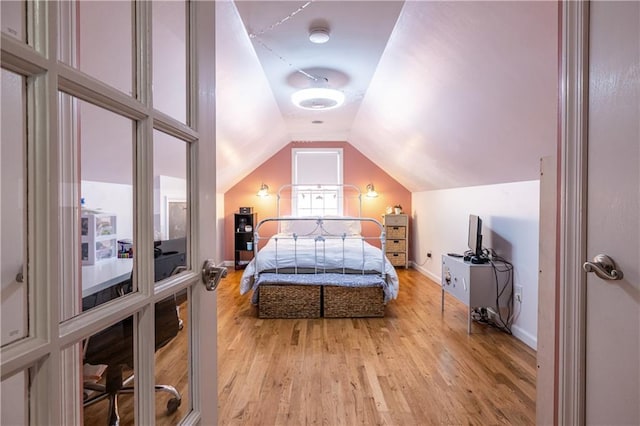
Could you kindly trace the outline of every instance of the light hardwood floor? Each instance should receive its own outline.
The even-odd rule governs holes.
[[[218,417],[220,425],[375,425],[420,425],[501,424],[524,425],[535,423],[535,352],[514,338],[493,328],[474,323],[472,335],[466,334],[466,309],[451,296],[446,299],[444,315],[440,309],[440,287],[415,270],[400,270],[400,297],[387,306],[385,319],[259,320],[248,296],[240,296],[238,290],[241,271],[231,271],[218,290]],[[158,382],[173,384],[188,398],[186,367],[186,328],[168,345],[156,353]],[[190,404],[187,400],[171,417],[165,414],[166,394],[157,394],[157,424],[176,424],[185,414]],[[106,425],[106,401],[85,409],[84,422],[89,425]],[[130,394],[119,397],[122,425],[133,424],[133,399]]]
[[[473,334],[467,335],[466,308],[452,297],[446,298],[444,315],[440,306],[440,287],[416,270],[398,270],[400,278],[400,296],[386,307],[386,318],[366,319],[308,319],[266,320],[258,319],[249,295],[240,296],[238,290],[241,271],[231,271],[218,289],[218,417],[220,425],[350,425],[354,424],[419,425],[502,424],[523,425],[535,423],[535,352],[513,337],[488,326],[473,323]]]

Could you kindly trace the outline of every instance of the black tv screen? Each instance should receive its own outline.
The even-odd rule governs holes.
[[[469,215],[468,242],[468,246],[473,256],[481,257],[483,253],[482,246],[482,222],[481,218],[476,215]]]

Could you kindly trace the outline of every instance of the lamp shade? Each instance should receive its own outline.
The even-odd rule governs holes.
[[[260,188],[258,192],[257,191],[257,196],[261,197],[265,197],[269,195],[269,188],[267,184],[262,183]]]
[[[366,196],[372,198],[378,197],[378,194],[373,184],[371,183],[367,185],[366,190],[367,188],[367,192]]]

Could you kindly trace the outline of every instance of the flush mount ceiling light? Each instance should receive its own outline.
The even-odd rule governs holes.
[[[322,44],[327,42],[330,38],[330,34],[328,28],[318,27],[316,28],[312,28],[309,33],[309,40],[313,43],[318,44]]]
[[[344,93],[335,89],[323,88],[309,88],[307,89],[303,89],[293,93],[291,97],[292,102],[299,108],[310,110],[326,110],[336,108],[340,106],[344,103],[345,97]]]

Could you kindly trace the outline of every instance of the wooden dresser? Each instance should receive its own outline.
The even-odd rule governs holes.
[[[386,234],[386,254],[392,265],[396,267],[401,266],[407,268],[408,266],[408,248],[409,244],[408,239],[409,234],[408,223],[408,214],[385,214],[383,218]]]

